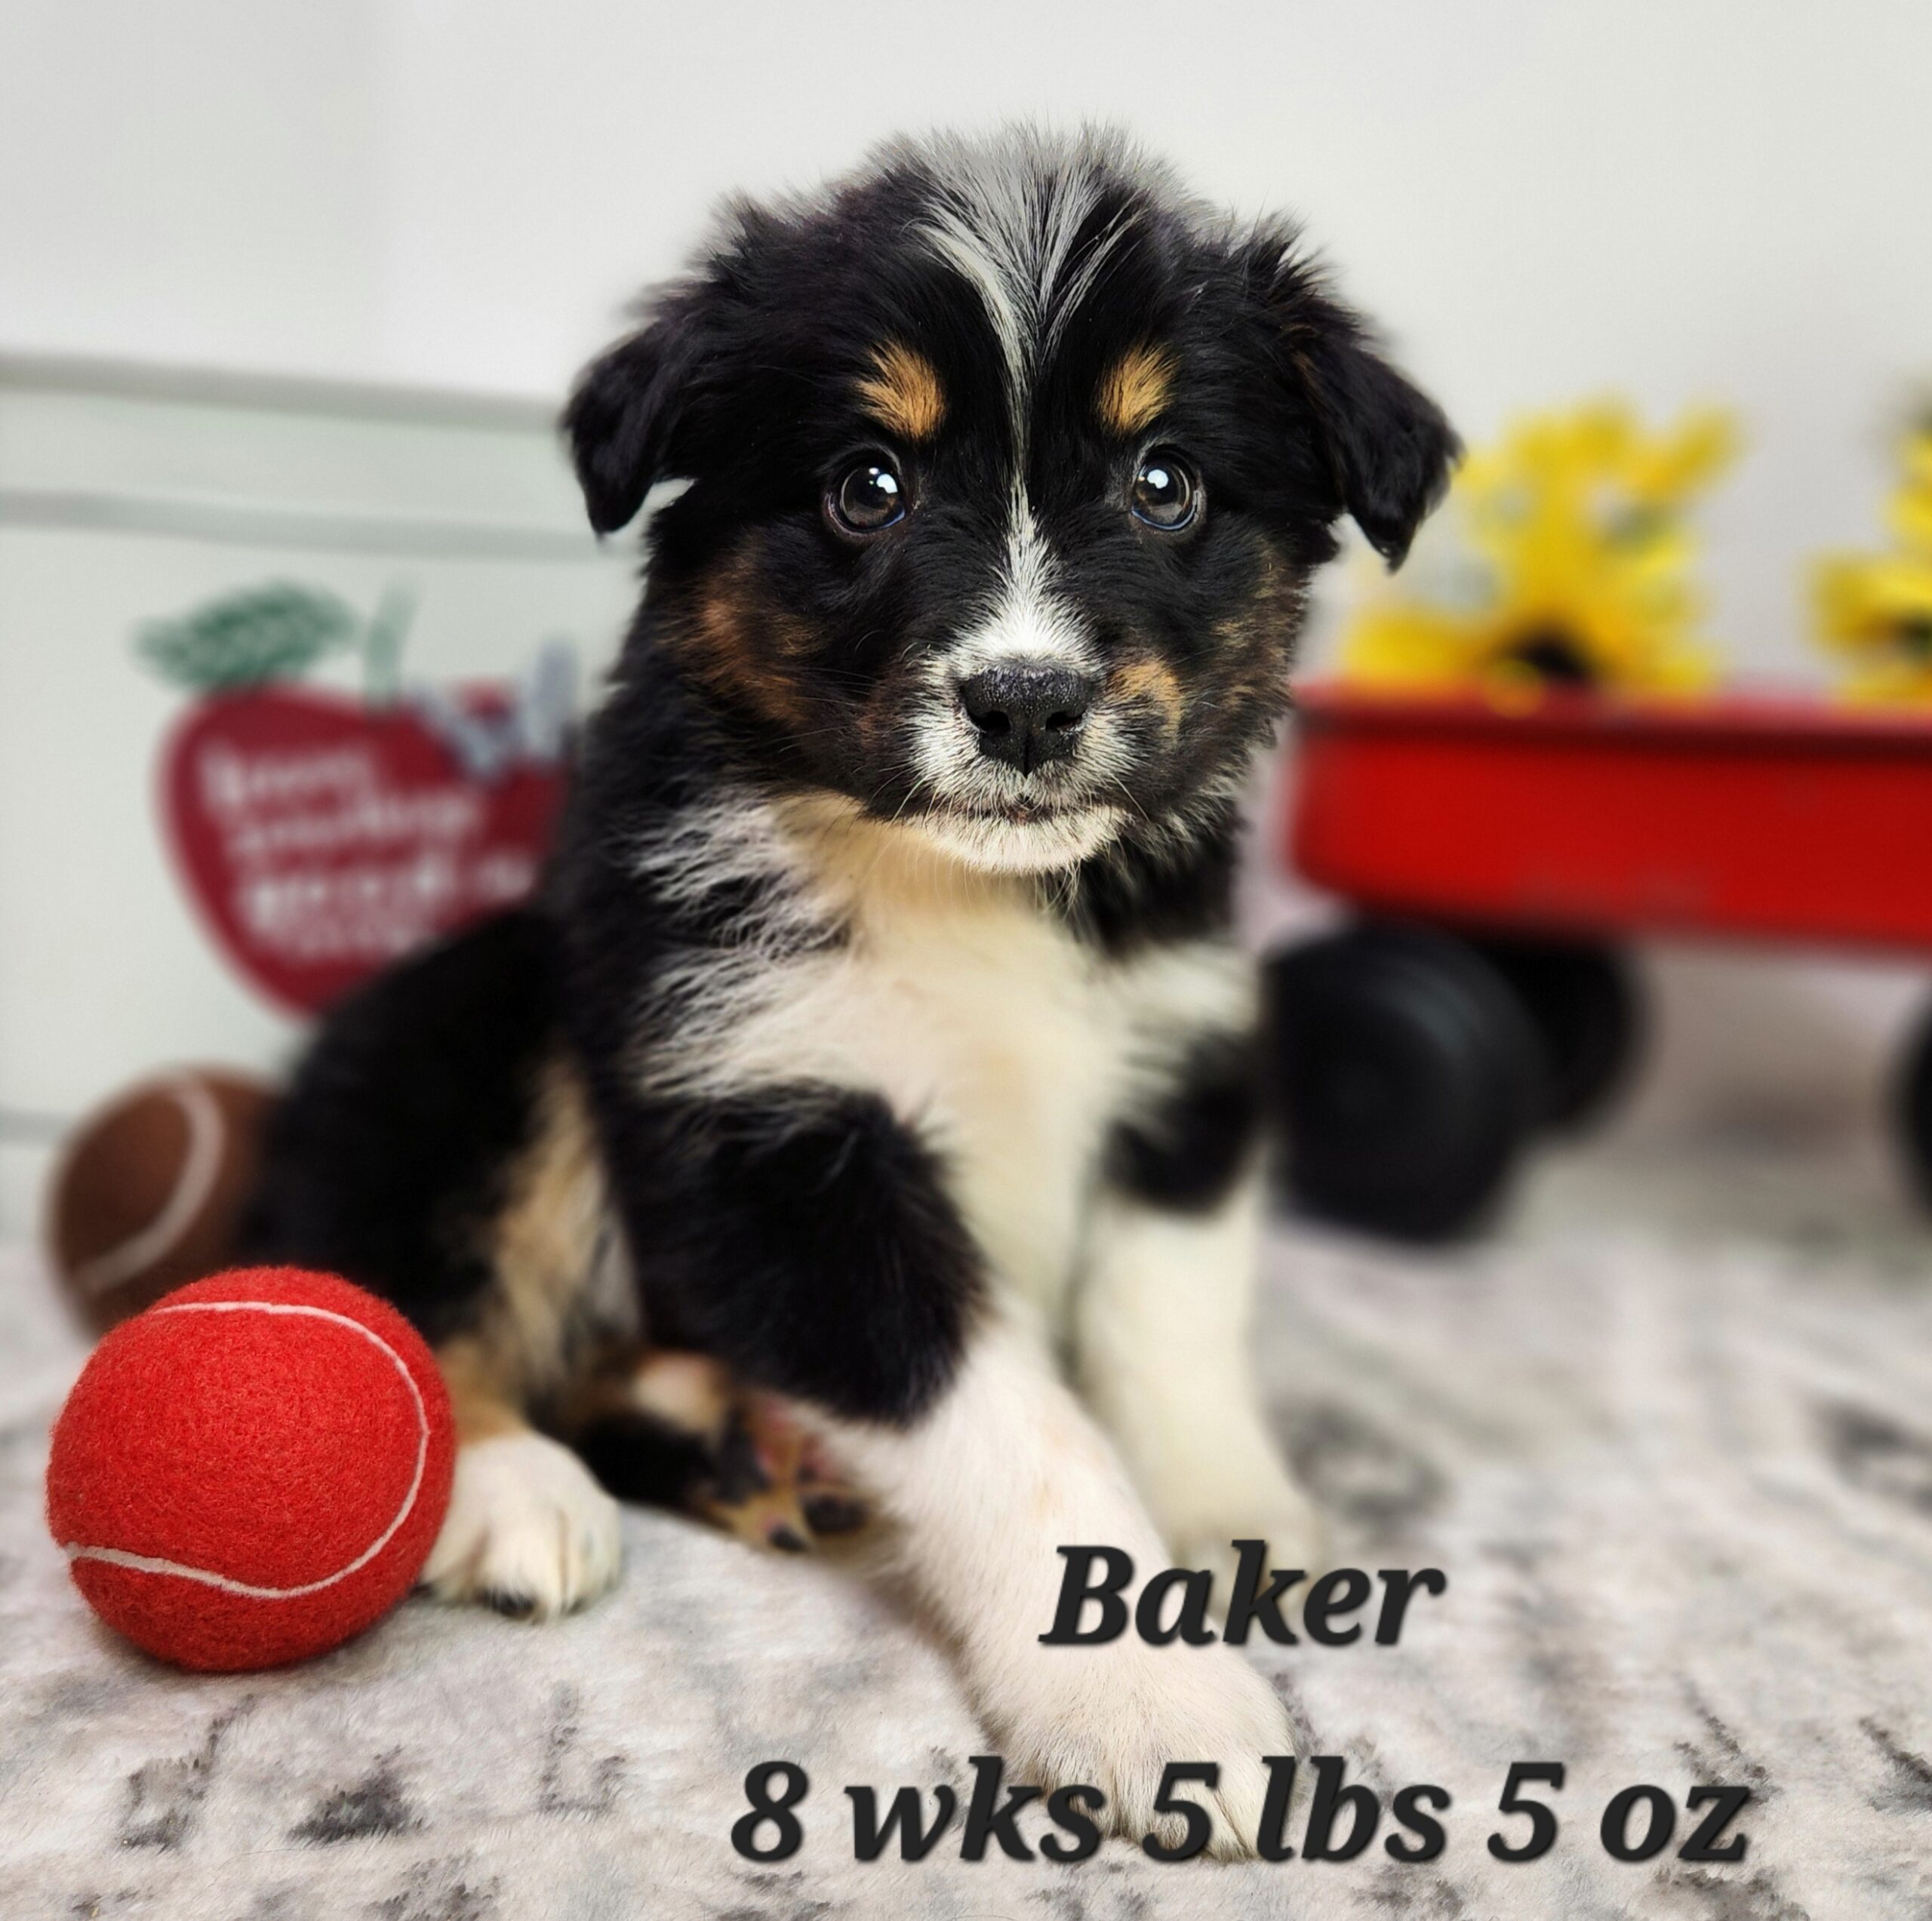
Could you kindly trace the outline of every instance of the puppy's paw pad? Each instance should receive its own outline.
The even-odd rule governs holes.
[[[807,1493],[803,1500],[803,1514],[814,1536],[830,1538],[854,1533],[866,1526],[869,1517],[865,1503],[854,1495],[842,1492]]]
[[[460,1449],[448,1514],[424,1571],[424,1584],[445,1601],[476,1600],[512,1619],[547,1620],[595,1600],[616,1583],[622,1559],[619,1510],[576,1456],[556,1442],[533,1434],[518,1434],[473,1443]]]
[[[865,1504],[845,1483],[822,1448],[774,1397],[753,1395],[739,1405],[720,1449],[716,1485],[699,1509],[712,1522],[754,1546],[788,1554],[808,1552],[818,1540],[858,1532],[869,1518]]]

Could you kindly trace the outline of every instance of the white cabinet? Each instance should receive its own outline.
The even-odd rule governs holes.
[[[323,589],[367,616],[404,595],[414,602],[400,666],[405,684],[446,685],[527,672],[547,643],[568,641],[590,690],[611,656],[635,593],[635,554],[627,542],[601,549],[589,532],[546,406],[534,403],[0,357],[0,1240],[33,1232],[48,1150],[66,1121],[135,1075],[172,1063],[203,1061],[270,1068],[287,1057],[298,1030],[229,969],[178,880],[164,841],[155,789],[162,742],[194,696],[161,680],[134,650],[139,629],[245,589],[285,582]],[[316,671],[317,684],[354,687],[361,669],[347,653]]]

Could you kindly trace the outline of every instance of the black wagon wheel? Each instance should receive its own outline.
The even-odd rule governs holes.
[[[1927,1010],[1907,1047],[1896,1086],[1895,1118],[1907,1170],[1924,1203],[1932,1207],[1932,1010]]]
[[[1474,1223],[1497,1198],[1535,1114],[1539,1044],[1521,1004],[1494,968],[1465,940],[1429,928],[1372,922],[1275,955],[1268,964],[1272,1062],[1287,1141],[1287,1183],[1294,1197],[1311,1212],[1345,1224],[1414,1240],[1447,1238]]]
[[[1604,944],[1577,940],[1486,934],[1472,937],[1472,944],[1518,996],[1536,1036],[1540,1063],[1536,1116],[1539,1125],[1556,1130],[1580,1127],[1601,1114],[1626,1081],[1642,1049],[1644,1004],[1636,974],[1626,956]]]

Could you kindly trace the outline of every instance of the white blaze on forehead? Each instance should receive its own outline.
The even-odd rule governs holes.
[[[944,137],[903,150],[931,183],[934,200],[919,227],[924,238],[979,293],[1005,363],[1016,450],[1023,452],[1033,383],[1039,366],[1066,321],[1091,290],[1131,218],[1125,214],[1078,244],[1103,196],[1121,191],[1173,192],[1166,175],[1119,135],[1091,130],[1063,140],[1022,129],[979,143]]]
[[[1005,562],[995,602],[949,653],[949,669],[963,675],[993,665],[1027,661],[1092,669],[1091,634],[1058,579],[1053,557],[1028,502],[1025,478],[1033,395],[1041,367],[1146,203],[1185,205],[1172,179],[1119,134],[1092,128],[1064,137],[1020,128],[981,141],[943,137],[897,148],[897,156],[924,179],[929,201],[917,230],[923,241],[965,279],[982,302],[1005,367],[1012,446]],[[1109,200],[1121,209],[1112,220],[1097,223],[1094,215]]]
[[[1024,495],[1017,490],[1010,507],[1004,558],[998,589],[984,618],[966,630],[957,646],[943,656],[947,672],[958,678],[995,667],[1031,663],[1091,669],[1094,663],[1086,623],[1060,589],[1054,555]]]
[[[917,824],[932,844],[973,865],[991,871],[1039,872],[1069,868],[1098,850],[1121,826],[1121,810],[1094,788],[1095,779],[1108,771],[1106,742],[1088,740],[1078,762],[1060,763],[1048,773],[1026,775],[986,755],[959,694],[962,684],[976,675],[1004,668],[1044,666],[1091,675],[1099,672],[1088,624],[1059,584],[1054,554],[1023,493],[1017,487],[1010,503],[1005,554],[998,584],[981,615],[953,644],[934,650],[928,663],[925,701],[912,727],[912,761],[921,783],[964,814],[933,813]],[[1051,816],[1020,822],[1001,816],[1025,799],[1038,802],[1043,780],[1057,801]]]
[[[987,755],[958,698],[959,683],[986,670],[1028,663],[1095,675],[1100,669],[1094,634],[1035,514],[1026,488],[1029,432],[1041,372],[1140,220],[1154,212],[1205,232],[1208,214],[1123,136],[1101,129],[1059,137],[1023,128],[977,141],[946,137],[888,147],[880,159],[915,183],[924,202],[913,238],[962,278],[983,308],[1004,371],[1011,447],[1004,554],[995,583],[982,604],[962,611],[955,639],[931,650],[912,718],[909,761],[920,789],[944,804],[920,817],[915,831],[949,853],[984,870],[1043,873],[1076,865],[1118,831],[1125,816],[1114,797],[1126,759],[1124,741],[1103,711],[1089,721],[1078,756],[1026,774]]]

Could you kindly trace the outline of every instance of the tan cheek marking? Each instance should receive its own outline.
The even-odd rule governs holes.
[[[741,548],[703,587],[681,650],[696,672],[721,693],[734,696],[767,718],[783,727],[799,727],[810,724],[811,709],[781,662],[786,659],[801,659],[810,652],[815,638],[808,622],[769,604],[757,575],[755,549]]]
[[[912,442],[924,442],[935,436],[947,410],[944,390],[936,369],[924,355],[901,344],[892,342],[875,351],[874,356],[875,375],[859,383],[857,391],[860,399],[875,419],[891,431]]]
[[[1179,678],[1171,666],[1155,656],[1146,656],[1129,660],[1119,667],[1112,676],[1112,690],[1115,698],[1125,703],[1150,705],[1158,709],[1170,728],[1178,728],[1185,708],[1185,698]]]
[[[1102,424],[1118,435],[1128,436],[1142,431],[1167,405],[1176,368],[1172,355],[1164,348],[1143,344],[1128,350],[1103,375],[1097,395],[1097,409]]]
[[[1264,557],[1262,577],[1247,606],[1216,626],[1214,635],[1228,666],[1229,691],[1257,699],[1269,705],[1283,703],[1305,610],[1303,593],[1291,570],[1272,550]]]

